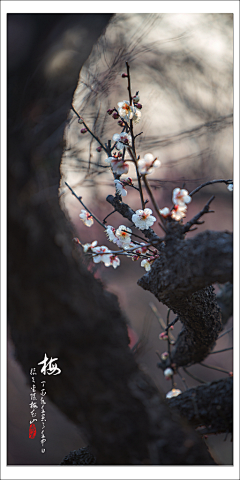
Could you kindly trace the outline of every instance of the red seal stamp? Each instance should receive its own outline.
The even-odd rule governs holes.
[[[35,439],[36,433],[36,427],[34,423],[30,425],[29,430],[29,438],[33,439],[34,437]]]

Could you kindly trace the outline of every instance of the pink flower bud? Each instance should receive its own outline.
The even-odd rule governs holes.
[[[129,76],[125,73],[122,73],[121,76],[123,78],[127,78]]]
[[[168,340],[168,335],[164,332],[163,332],[159,335],[159,339],[162,340]]]
[[[118,152],[118,157],[122,157],[122,153],[120,152]]]
[[[119,117],[118,113],[114,112],[112,115],[112,116],[114,119],[118,119]]]
[[[101,152],[102,148],[101,146],[97,147],[96,150],[97,152]]]
[[[136,107],[139,109],[142,109],[142,104],[138,103],[136,103],[135,106]]]
[[[123,121],[119,120],[117,123],[119,124],[117,125],[120,125],[122,127],[125,125]]]
[[[108,109],[107,112],[109,115],[113,115],[112,114],[114,110],[112,109]]]
[[[169,327],[170,330],[173,330],[174,328],[173,324],[172,326]]]
[[[233,377],[233,372],[231,370],[229,373],[230,378],[231,377]]]
[[[86,128],[82,128],[81,131],[82,135],[83,134],[87,132],[87,129]]]

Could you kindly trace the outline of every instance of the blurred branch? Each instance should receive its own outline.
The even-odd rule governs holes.
[[[211,433],[216,433],[233,432],[233,378],[226,378],[193,388],[191,388],[174,398],[167,400],[167,402],[171,409],[177,410],[179,414],[195,427],[205,426],[206,428],[211,430]]]

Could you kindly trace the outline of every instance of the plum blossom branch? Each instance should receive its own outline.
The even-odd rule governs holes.
[[[66,181],[65,184],[69,189],[71,192],[77,199],[85,209],[96,221],[98,223],[105,229],[105,225],[90,211],[82,201],[82,197],[77,195],[74,191],[69,185]]]
[[[99,138],[95,135],[84,121],[83,119],[78,113],[73,106],[72,104],[71,107],[71,108],[77,116],[78,118],[87,130],[91,135],[99,144],[104,151],[108,154],[110,153],[108,148],[105,146],[103,144]]]
[[[123,217],[129,219],[127,220],[132,221],[132,217],[135,213],[133,209],[132,209],[126,204],[122,202],[121,202],[115,197],[111,195],[109,195],[106,199]],[[143,230],[145,237],[149,239],[152,245],[158,248],[161,243],[163,242],[163,238],[161,238],[150,228]]]
[[[217,183],[225,183],[227,185],[234,183],[232,179],[226,180],[222,179],[218,179],[218,180],[209,181],[203,184],[202,184],[192,191],[189,195],[192,196],[206,186]]]
[[[142,208],[144,211],[145,205],[145,203],[143,195],[142,187],[141,182],[141,178],[138,170],[137,161],[134,151],[129,147],[127,149],[130,156],[131,156],[132,160],[134,163],[136,169],[138,184],[141,201]]]
[[[130,72],[130,68],[128,62],[126,62],[127,71],[128,85],[127,90],[128,88],[129,96],[129,101],[131,107],[132,105],[132,98],[131,89]],[[132,147],[135,158],[136,156],[135,145],[135,141],[133,131],[133,122],[131,118],[130,121],[130,131],[132,139]]]

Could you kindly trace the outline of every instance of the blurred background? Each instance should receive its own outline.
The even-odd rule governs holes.
[[[21,217],[25,203],[30,201],[33,213],[46,199],[58,218],[55,200],[59,194],[61,207],[72,226],[74,234],[84,243],[97,239],[99,244],[106,244],[105,232],[95,223],[90,230],[78,219],[82,207],[66,188],[66,180],[98,218],[103,219],[113,208],[104,200],[108,194],[114,194],[114,184],[103,152],[96,152],[97,144],[88,134],[82,135],[75,114],[70,111],[71,102],[92,129],[105,143],[122,130],[114,119],[105,114],[108,108],[117,107],[117,103],[128,99],[126,79],[121,78],[127,60],[131,68],[132,93],[140,92],[142,118],[134,133],[144,132],[137,138],[136,147],[139,156],[150,152],[161,161],[161,167],[149,178],[159,207],[171,206],[172,189],[184,183],[189,192],[200,184],[216,178],[232,179],[233,157],[233,16],[229,14],[185,14],[47,15],[10,15],[8,18],[8,194],[9,234],[14,234],[10,227],[16,219]],[[79,429],[72,423],[47,398],[47,453],[41,456],[40,447],[29,441],[26,425],[29,421],[29,383],[16,360],[10,330],[8,354],[8,465],[58,464],[68,452],[86,445]],[[132,345],[140,338],[143,346],[137,353],[136,359],[152,378],[164,396],[172,388],[157,368],[157,350],[161,355],[167,345],[158,338],[162,330],[149,305],[152,301],[165,321],[167,309],[148,292],[143,291],[136,283],[144,271],[137,262],[121,258],[121,266],[116,270],[102,266],[94,266],[92,261],[82,258],[83,262],[96,277],[102,279],[107,289],[118,296],[121,308],[129,319],[129,334]],[[186,220],[192,218],[206,203],[212,194],[217,195],[212,205],[215,213],[204,216],[205,221],[192,236],[206,229],[232,231],[232,196],[224,183],[200,190],[189,207]],[[232,445],[230,436],[220,435],[205,439],[218,463],[232,464]],[[206,363],[231,371],[232,367],[232,350],[210,356]],[[188,370],[205,381],[221,378],[225,374],[196,365]],[[127,203],[134,209],[140,208],[138,194],[128,187]],[[215,351],[232,346],[232,331],[218,340]],[[54,241],[64,249],[74,249],[59,229]],[[109,218],[109,224],[117,227],[124,223],[118,213]],[[31,212],[24,220],[34,236],[34,216]],[[8,280],[14,286],[10,257]],[[184,374],[189,387],[199,384]],[[176,388],[185,389],[179,376]],[[178,323],[173,332],[176,337],[181,328]],[[231,317],[224,328],[228,330],[232,325]],[[135,182],[135,172],[130,169],[129,174]],[[156,231],[161,237],[161,231],[156,226]],[[19,259],[19,268],[25,267]]]

